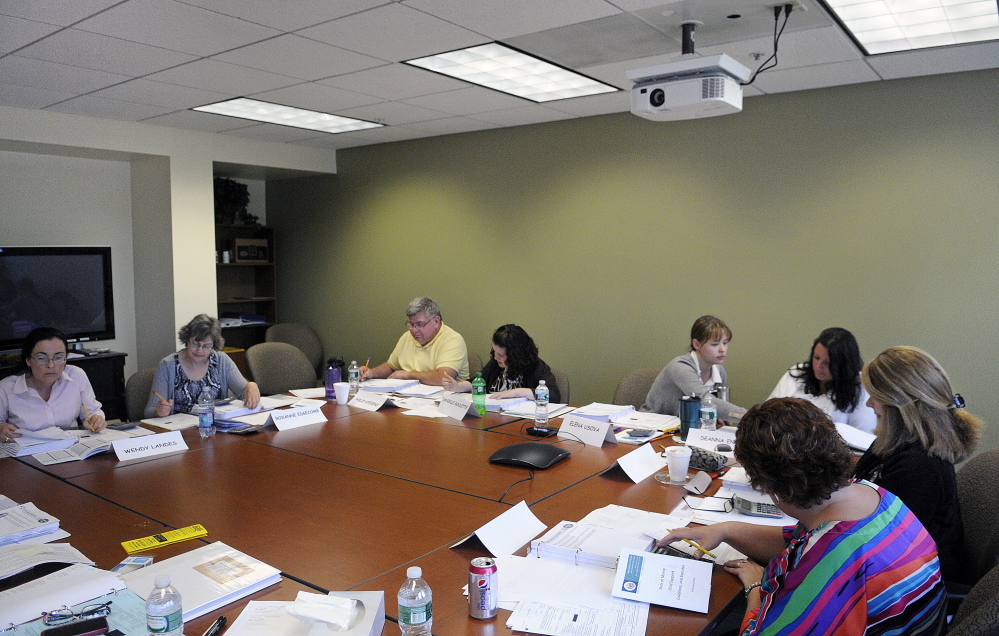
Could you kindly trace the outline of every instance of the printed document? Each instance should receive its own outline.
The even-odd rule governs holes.
[[[704,613],[708,612],[712,572],[712,564],[696,560],[651,553],[622,549],[611,595],[616,597]]]

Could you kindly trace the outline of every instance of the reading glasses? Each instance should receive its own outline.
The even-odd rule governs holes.
[[[60,609],[49,612],[43,612],[42,618],[45,625],[56,625],[79,619],[81,620],[105,616],[110,614],[112,601],[100,604],[96,604],[83,607],[79,612],[74,612],[66,606]]]
[[[40,365],[44,366],[49,364],[50,361],[58,365],[67,362],[67,354],[59,353],[51,357],[45,354],[40,353],[29,357]]]

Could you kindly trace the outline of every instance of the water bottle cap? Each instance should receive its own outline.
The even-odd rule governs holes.
[[[539,386],[542,385],[546,385],[546,381],[542,380],[539,381]]]
[[[417,566],[412,566],[407,569],[407,578],[420,578],[422,575],[422,571],[421,567]]]
[[[169,574],[160,574],[155,577],[154,583],[157,588],[165,588],[171,585],[171,579]]]

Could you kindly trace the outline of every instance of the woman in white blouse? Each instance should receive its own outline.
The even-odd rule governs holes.
[[[842,328],[829,328],[824,330],[814,342],[808,360],[793,367],[784,374],[768,398],[791,397],[806,399],[820,408],[836,423],[844,423],[869,433],[873,433],[877,423],[877,415],[866,403],[869,395],[860,382],[860,372],[863,366],[858,344],[851,332]]]

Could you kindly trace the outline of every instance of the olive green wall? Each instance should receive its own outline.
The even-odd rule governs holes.
[[[278,230],[280,318],[315,325],[329,353],[382,363],[403,329],[405,303],[415,296],[426,294],[440,302],[446,322],[463,334],[471,349],[486,356],[492,329],[510,321],[525,327],[539,345],[543,359],[569,374],[572,403],[609,402],[618,380],[633,368],[659,366],[686,349],[691,322],[705,312],[721,316],[735,332],[726,365],[734,402],[747,406],[766,398],[784,369],[807,356],[812,339],[825,327],[842,325],[856,334],[866,360],[891,344],[917,345],[937,355],[973,411],[991,420],[997,411],[995,316],[999,289],[997,205],[999,198],[999,110],[988,87],[999,84],[999,70],[832,88],[748,99],[742,114],[699,121],[656,123],[621,114],[419,140],[340,151],[337,176],[267,183],[268,219]],[[999,447],[999,428],[992,424],[983,447]]]

